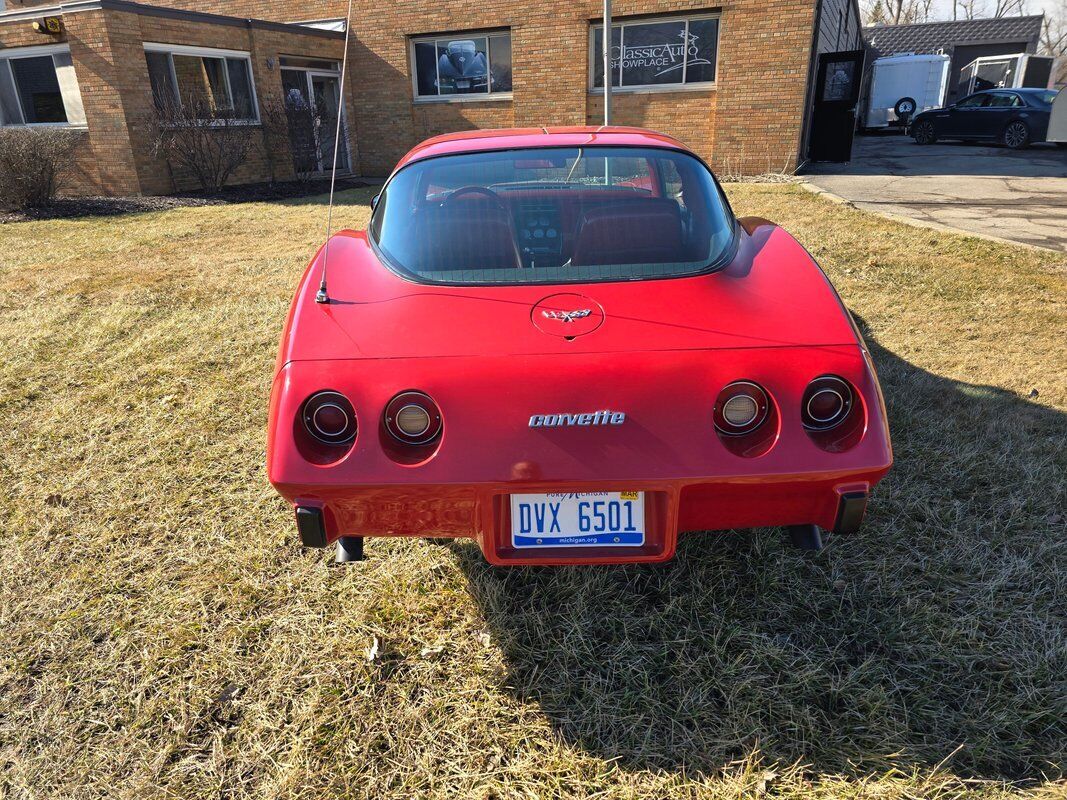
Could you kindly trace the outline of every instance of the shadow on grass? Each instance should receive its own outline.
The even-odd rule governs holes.
[[[563,740],[624,768],[711,773],[758,747],[766,760],[803,761],[820,771],[860,775],[890,767],[932,769],[958,749],[945,767],[961,775],[1002,780],[1036,780],[1062,774],[1067,727],[1064,720],[1067,643],[1062,624],[1067,581],[1063,550],[1065,416],[995,388],[966,385],[932,375],[895,356],[869,339],[887,399],[898,461],[878,490],[864,527],[856,537],[833,537],[818,555],[792,550],[778,530],[683,535],[675,561],[663,566],[493,569],[470,543],[452,547],[509,666],[506,684],[522,701],[538,703]]]

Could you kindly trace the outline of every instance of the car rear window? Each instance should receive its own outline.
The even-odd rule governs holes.
[[[413,162],[394,175],[381,194],[371,222],[371,237],[387,265],[414,280],[429,283],[470,284],[511,284],[616,281],[685,276],[716,268],[726,256],[733,239],[733,219],[726,202],[706,166],[690,154],[666,149],[593,146],[578,148],[533,148],[449,155]]]

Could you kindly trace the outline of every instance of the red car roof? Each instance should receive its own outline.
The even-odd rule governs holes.
[[[565,126],[552,127],[475,130],[445,134],[427,139],[408,152],[397,165],[397,169],[413,161],[448,154],[520,148],[603,145],[668,148],[689,152],[687,147],[672,137],[646,129],[620,126]]]

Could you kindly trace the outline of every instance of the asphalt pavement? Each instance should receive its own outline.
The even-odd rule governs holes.
[[[810,164],[804,177],[813,185],[838,196],[861,208],[1060,251],[1067,251],[1067,149],[1043,143],[1016,152],[1000,146],[945,143],[921,146],[905,135],[884,134],[855,137],[852,161],[846,164]]]

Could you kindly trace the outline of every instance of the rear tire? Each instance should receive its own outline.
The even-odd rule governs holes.
[[[1028,146],[1030,142],[1030,132],[1028,126],[1022,121],[1016,120],[1009,123],[1005,128],[1002,134],[1002,141],[1004,145],[1011,149],[1022,149]]]
[[[911,134],[917,144],[924,145],[934,144],[938,140],[934,130],[933,123],[928,120],[921,120],[911,126]]]

